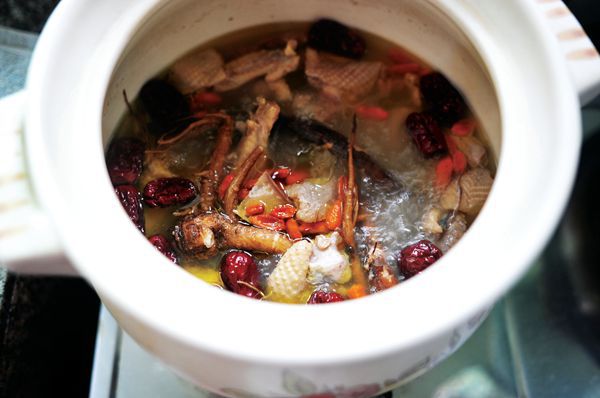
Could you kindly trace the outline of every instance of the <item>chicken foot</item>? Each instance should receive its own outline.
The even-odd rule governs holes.
[[[255,251],[276,254],[284,253],[291,247],[293,242],[284,234],[274,231],[246,225],[232,221],[227,217],[218,213],[209,213],[196,216],[191,216],[184,218],[175,229],[175,238],[179,247],[183,252],[194,256],[200,259],[210,258],[217,254],[219,250],[225,250],[233,248],[241,250]]]

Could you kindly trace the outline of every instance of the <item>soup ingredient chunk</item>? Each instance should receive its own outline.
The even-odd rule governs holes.
[[[216,199],[219,181],[223,173],[223,169],[226,157],[229,151],[232,142],[233,128],[233,121],[231,117],[223,113],[219,113],[212,116],[220,122],[214,150],[209,162],[209,168],[201,176],[201,192],[202,196],[199,205],[200,210],[204,212],[212,211]]]
[[[447,252],[452,246],[454,246],[467,230],[468,226],[466,218],[464,214],[458,211],[456,211],[449,215],[446,221],[445,231],[439,243],[439,247],[443,252]]]
[[[392,287],[398,284],[398,279],[393,269],[388,263],[386,253],[379,242],[375,242],[367,258],[367,265],[369,272],[369,281],[372,291],[381,291]],[[371,239],[377,238],[374,235]]]
[[[162,235],[158,234],[152,236],[148,239],[152,245],[166,257],[171,261],[177,265],[178,262],[177,256],[174,249],[169,241]]]
[[[306,304],[322,304],[336,302],[345,301],[343,296],[336,292],[332,292],[321,290],[315,290],[311,295]]]
[[[168,79],[182,94],[190,94],[201,89],[211,87],[226,79],[226,74],[224,68],[224,62],[222,56],[215,50],[211,48],[206,50],[192,52],[175,62],[169,70]]]
[[[248,156],[240,166],[234,172],[234,176],[229,186],[225,192],[223,202],[225,212],[230,218],[234,218],[234,214],[233,211],[237,203],[239,193],[243,183],[251,170],[263,155],[264,151],[262,147],[257,147]]]
[[[378,62],[360,61],[356,61],[324,53],[320,53],[310,48],[306,50],[306,62],[305,72],[309,83],[313,86],[322,90],[333,97],[346,99],[350,101],[355,101],[363,97],[371,91],[381,74],[383,69],[382,63]]]
[[[336,21],[329,19],[321,19],[314,23],[310,28],[308,35],[308,40],[307,45],[315,49],[328,52],[353,59],[359,59],[364,55],[366,48],[366,44],[363,38],[357,33],[346,26]]]
[[[376,292],[385,290],[395,286],[398,284],[398,279],[389,265],[387,263],[385,264],[375,265],[370,268],[369,279],[373,289]]]
[[[187,179],[179,177],[171,177],[169,178],[162,178],[151,181],[145,186],[143,195],[145,204],[151,207],[166,207],[176,205],[181,205],[186,204],[193,200],[197,195],[197,190],[193,182]]]
[[[263,172],[246,197],[237,208],[236,212],[241,218],[245,219],[249,216],[255,215],[247,211],[254,206],[261,205],[263,209],[262,213],[270,214],[276,207],[290,205],[290,200],[282,188],[273,181],[269,172]]]
[[[272,50],[261,50],[244,55],[227,63],[225,69],[226,78],[215,86],[216,91],[227,91],[237,88],[254,79],[261,76],[265,76],[265,81],[270,82],[277,81],[287,74],[296,70],[300,62],[300,58],[296,52],[297,42],[294,40],[289,40],[284,49]]]
[[[452,180],[440,197],[440,203],[445,209],[452,210],[458,210],[469,215],[476,215],[481,209],[490,192],[493,183],[493,179],[488,169],[480,168],[476,168],[468,171],[463,175]]]
[[[299,221],[310,223],[324,220],[326,216],[328,203],[335,199],[336,191],[336,182],[332,179],[323,184],[318,184],[308,181],[292,185],[287,188],[287,194],[294,202],[298,210],[296,216]]]
[[[231,251],[224,256],[221,261],[221,267],[220,272],[223,283],[227,289],[237,294],[252,298],[258,299],[262,298],[263,294],[259,287],[259,275],[257,267],[253,257],[248,253],[241,251]]]
[[[258,147],[267,148],[270,132],[280,113],[280,107],[275,103],[259,97],[257,100],[258,106],[252,117],[246,122],[247,128],[245,133],[237,147],[236,154],[237,159],[235,164],[238,168],[246,158]]]
[[[480,168],[476,168],[466,173],[460,178],[461,196],[459,209],[467,214],[474,215],[478,213],[485,202],[493,184],[493,180],[488,169]]]
[[[475,168],[480,166],[484,166],[487,160],[487,152],[484,146],[478,138],[471,136],[457,136],[452,138],[456,144],[458,150],[465,154],[468,163],[470,167]]]
[[[145,146],[140,140],[133,138],[124,138],[112,142],[108,150],[106,162],[110,178],[113,185],[126,184],[134,184],[142,172]]]
[[[309,261],[309,267],[308,282],[312,284],[319,284],[329,282],[342,284],[348,282],[352,276],[348,256],[340,250],[343,240],[338,232],[334,232],[328,235],[319,235],[315,237],[312,247],[312,254]]]
[[[202,259],[213,257],[219,250],[236,249],[275,254],[284,253],[292,246],[292,242],[287,235],[271,230],[245,225],[234,221],[218,212],[185,217],[176,227],[175,236],[181,250],[189,255]]]
[[[307,286],[307,275],[309,271],[309,262],[312,252],[312,244],[304,239],[295,243],[282,257],[268,279],[269,292],[288,300],[296,298]]]
[[[423,271],[437,261],[442,255],[442,251],[429,240],[420,240],[420,241],[401,250],[398,263],[400,270],[406,278],[410,278]]]

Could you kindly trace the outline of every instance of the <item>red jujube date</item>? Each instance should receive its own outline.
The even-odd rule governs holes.
[[[176,264],[178,263],[177,255],[173,247],[164,235],[156,234],[147,239],[155,246],[155,248],[159,251],[166,257],[171,261]]]
[[[424,113],[411,113],[407,118],[405,123],[407,131],[412,138],[419,151],[427,158],[446,153],[447,151],[447,145],[443,134],[438,124],[431,115]]]
[[[138,179],[142,172],[145,147],[144,143],[134,138],[126,138],[114,140],[107,153],[107,166],[110,178],[113,185],[132,184]]]
[[[398,261],[399,269],[406,278],[410,278],[426,269],[438,260],[443,254],[441,250],[431,242],[428,240],[420,240],[420,241],[401,250]]]
[[[222,280],[227,289],[237,294],[252,298],[260,299],[263,296],[259,288],[259,273],[255,261],[251,255],[242,251],[231,251],[222,258],[220,271]]]
[[[344,297],[338,293],[334,292],[329,292],[321,290],[315,290],[311,295],[307,303],[310,304],[320,304],[336,302],[345,301]]]
[[[132,185],[120,185],[115,187],[115,191],[123,207],[132,221],[143,234],[145,230],[144,225],[144,215],[141,196],[138,190]]]
[[[197,195],[197,190],[193,182],[187,179],[178,177],[171,177],[167,178],[160,178],[149,182],[145,187],[143,193],[144,201],[149,207],[166,207],[176,205],[181,205],[191,202]]]

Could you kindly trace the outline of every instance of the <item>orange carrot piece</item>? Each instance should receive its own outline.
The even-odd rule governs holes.
[[[442,188],[448,185],[451,179],[453,170],[453,161],[450,156],[446,156],[439,161],[436,167],[436,182],[438,186]]]
[[[299,224],[299,228],[300,232],[304,235],[310,235],[325,234],[330,231],[325,221],[318,221],[320,222],[308,223],[303,223]]]
[[[290,238],[294,240],[301,239],[302,239],[302,234],[300,231],[298,224],[296,220],[292,218],[291,218],[285,221],[285,223],[287,232]]]
[[[221,200],[223,200],[226,191],[234,178],[234,174],[230,173],[224,177],[218,189],[218,195]]]
[[[359,284],[355,284],[349,288],[347,292],[348,297],[352,299],[363,297],[367,295],[366,291],[363,285]]]
[[[461,136],[466,136],[470,135],[474,132],[476,125],[476,121],[471,118],[467,118],[458,121],[451,127],[451,131],[454,135]]]
[[[258,215],[249,217],[249,221],[253,224],[259,227],[272,230],[278,231],[282,231],[286,229],[286,226],[283,220],[277,218],[270,215]]]
[[[307,171],[301,170],[295,170],[290,173],[285,179],[286,185],[291,185],[302,182],[309,177],[309,173]]]
[[[341,226],[342,220],[342,200],[339,199],[334,202],[334,204],[328,208],[325,221],[328,227],[331,231],[335,230]]]
[[[401,64],[397,64],[386,67],[386,72],[390,75],[403,75],[407,73],[418,73],[422,70],[421,65],[415,63],[405,63]]]
[[[381,107],[365,105],[358,105],[355,109],[357,115],[362,118],[374,120],[378,121],[382,121],[387,120],[389,116],[389,112],[382,108]]]
[[[456,150],[452,155],[453,168],[454,172],[458,174],[462,174],[465,172],[467,165],[467,161],[466,157],[463,152]]]
[[[259,202],[259,203],[252,204],[248,206],[245,208],[245,212],[247,216],[253,216],[258,215],[264,213],[265,209],[265,208],[264,204]]]
[[[279,205],[274,207],[271,212],[270,214],[275,217],[281,219],[287,219],[291,218],[295,215],[297,210],[293,205],[289,204],[285,204],[283,205]]]

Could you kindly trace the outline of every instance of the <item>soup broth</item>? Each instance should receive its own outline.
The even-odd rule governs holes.
[[[461,93],[439,72],[396,44],[328,19],[311,23],[271,24],[235,32],[194,49],[144,85],[114,134],[107,153],[107,167],[119,199],[137,227],[167,258],[210,284],[251,298],[293,303],[326,303],[362,297],[395,286],[430,267],[460,239],[483,205],[493,181],[494,163],[484,136]]]

